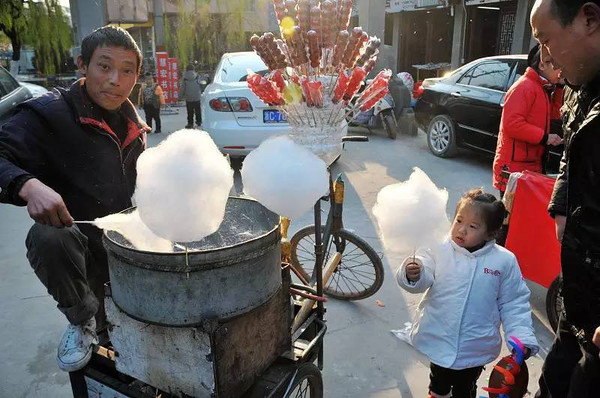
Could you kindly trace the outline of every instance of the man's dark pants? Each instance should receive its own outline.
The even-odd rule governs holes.
[[[161,131],[161,129],[160,108],[155,107],[151,105],[144,105],[144,109],[146,118],[146,123],[151,129],[152,127],[152,121],[154,120],[156,123],[156,131],[159,132]]]
[[[103,285],[108,279],[108,273],[104,255],[92,254],[87,236],[82,233],[77,226],[69,228],[56,228],[35,223],[30,230],[26,239],[27,257],[35,273],[58,304],[58,308],[63,312],[71,324],[80,324],[97,315],[100,306],[97,297],[103,299]]]
[[[598,350],[592,343],[593,330],[591,326],[586,329],[585,336],[576,336],[577,331],[565,320],[563,315],[560,320],[554,343],[544,363],[539,383],[540,388],[536,394],[536,398],[595,398],[600,397],[600,359],[598,355]],[[579,250],[573,250],[563,244],[561,257],[564,280],[572,280],[570,288],[565,284],[563,291],[564,300],[574,300],[570,308],[581,309],[588,314],[590,300],[581,300],[577,290],[585,289],[594,275],[593,264],[586,260]],[[569,278],[566,274],[573,272],[577,272],[578,277]],[[581,279],[589,279],[587,284]],[[583,320],[581,312],[578,317]]]
[[[188,126],[193,126],[194,124],[194,113],[196,117],[196,123],[199,127],[200,126],[202,122],[201,115],[201,110],[200,101],[187,101],[186,103],[187,115],[187,122]]]

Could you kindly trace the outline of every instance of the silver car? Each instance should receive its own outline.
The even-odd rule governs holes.
[[[13,113],[14,109],[22,102],[32,97],[31,93],[26,88],[21,86],[17,81],[7,70],[0,66],[0,126],[4,124],[10,117]]]

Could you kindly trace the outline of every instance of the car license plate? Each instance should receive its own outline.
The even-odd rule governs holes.
[[[278,110],[263,110],[263,122],[266,123],[283,123],[287,122],[287,119],[285,115]]]

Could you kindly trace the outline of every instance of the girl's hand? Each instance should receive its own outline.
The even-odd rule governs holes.
[[[418,281],[420,279],[421,273],[421,269],[423,266],[421,261],[417,259],[413,259],[406,267],[406,276],[409,281],[414,282]]]

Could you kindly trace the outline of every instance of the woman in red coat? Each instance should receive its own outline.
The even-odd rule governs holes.
[[[509,90],[506,94],[493,168],[493,186],[503,194],[506,188],[507,179],[500,175],[503,170],[510,172],[518,172],[526,170],[538,172],[542,172],[544,155],[547,145],[560,145],[563,139],[558,135],[550,132],[551,119],[559,117],[559,110],[562,103],[562,88],[556,88],[556,84],[560,81],[560,70],[554,70],[550,62],[540,61],[539,44],[530,51],[528,59],[528,67],[525,73]]]

